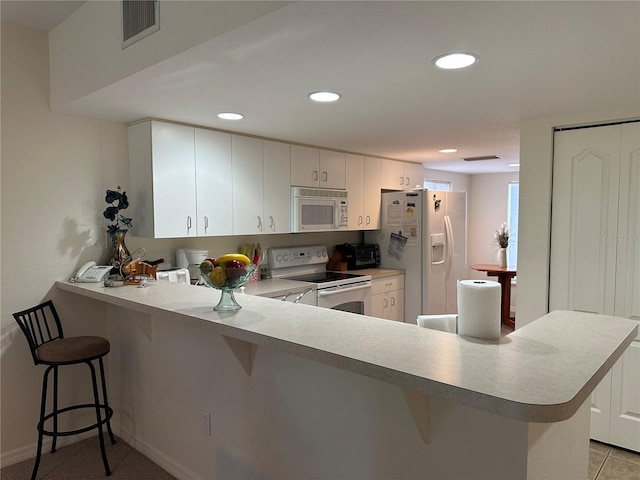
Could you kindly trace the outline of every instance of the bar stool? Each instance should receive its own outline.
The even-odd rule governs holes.
[[[116,442],[109,423],[114,411],[108,405],[103,363],[103,358],[110,350],[110,345],[107,339],[94,336],[81,336],[65,338],[59,316],[51,300],[13,315],[26,337],[35,365],[47,365],[43,378],[40,417],[37,427],[38,433],[37,454],[31,480],[35,480],[40,462],[44,435],[53,437],[51,453],[56,452],[56,441],[58,436],[68,436],[85,432],[97,428],[104,467],[107,476],[111,475],[106,455],[103,434],[103,425],[106,424],[112,445]],[[94,399],[94,403],[74,405],[58,409],[58,367],[73,364],[87,363],[91,374]],[[86,427],[64,431],[58,431],[58,416],[69,411],[88,408],[95,409],[96,422]],[[47,391],[49,374],[53,369],[53,407],[51,412],[46,414]],[[103,403],[100,403],[95,369],[93,360],[98,360],[102,390]],[[45,430],[45,423],[52,419],[52,430]]]

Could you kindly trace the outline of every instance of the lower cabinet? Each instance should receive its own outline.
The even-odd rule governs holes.
[[[371,316],[397,321],[404,322],[404,275],[392,275],[394,276],[385,277],[372,280],[371,295]]]

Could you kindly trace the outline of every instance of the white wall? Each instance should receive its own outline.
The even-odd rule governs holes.
[[[469,191],[469,183],[470,175],[459,173],[442,171],[426,168],[424,170],[424,178],[430,180],[450,181],[451,185],[451,190],[456,191]]]
[[[508,220],[508,187],[510,182],[519,180],[519,173],[492,173],[470,175],[468,202],[468,240],[467,265],[482,263],[497,263],[497,255],[498,247],[494,239],[495,232],[502,224]],[[471,278],[486,278],[485,273],[470,271]]]
[[[0,360],[1,396],[1,443],[2,463],[16,461],[33,456],[35,451],[36,430],[43,369],[33,365],[26,343],[11,314],[37,304],[43,299],[57,295],[52,287],[55,281],[68,278],[78,266],[89,260],[105,259],[107,251],[106,221],[103,216],[105,189],[120,186],[128,188],[128,150],[126,125],[55,113],[49,110],[48,38],[45,33],[2,22],[1,147],[2,166],[1,203],[1,343]],[[165,258],[173,262],[176,247],[208,248],[214,256],[234,250],[245,241],[261,241],[263,247],[320,243],[331,247],[338,243],[360,241],[360,232],[284,235],[256,237],[221,237],[205,239],[163,240],[127,237],[127,245],[131,251],[144,246],[147,259]],[[73,307],[61,310],[67,334],[107,334],[105,311],[75,298]],[[88,384],[83,370],[73,370],[74,375],[63,376],[63,402],[84,399],[87,392],[72,385]]]

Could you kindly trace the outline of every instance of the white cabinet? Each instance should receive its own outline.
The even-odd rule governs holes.
[[[348,194],[348,230],[364,230],[364,209],[365,169],[365,157],[358,155],[346,154],[346,187]]]
[[[404,162],[393,160],[383,159],[381,166],[382,176],[381,180],[382,188],[388,190],[412,190],[416,188],[423,188],[424,182],[424,167],[420,164]]]
[[[381,158],[365,157],[364,170],[364,230],[376,230],[380,228],[381,191]]]
[[[640,123],[631,123],[556,132],[554,145],[553,199],[549,302],[550,310],[565,309],[613,315],[640,321]],[[592,438],[640,452],[640,335],[592,394]]]
[[[346,187],[348,194],[349,222],[348,226],[349,230],[375,230],[380,228],[380,215],[381,193],[380,183],[381,171],[381,159],[351,154],[346,154]]]
[[[291,189],[290,184],[291,148],[289,144],[264,140],[263,144],[264,180],[264,233],[291,233]]]
[[[405,190],[413,190],[417,188],[420,189],[424,188],[424,166],[420,163],[404,163]]]
[[[263,233],[263,198],[264,194],[263,181],[263,167],[262,140],[256,138],[236,135],[232,135],[233,194],[233,235]]]
[[[215,234],[230,234],[231,196],[222,194],[216,196],[207,191],[209,185],[213,191],[221,184],[223,188],[231,183],[228,152],[230,137],[227,133],[213,138],[206,135],[198,136],[204,144],[196,146],[196,128],[155,121],[146,121],[129,127],[130,202],[132,210],[131,215],[134,221],[134,235],[143,237],[172,238],[214,234],[206,225],[216,221],[219,228]],[[200,181],[195,180],[201,174]]]
[[[195,128],[196,187],[196,194],[197,217],[196,228],[198,236],[231,235],[233,227],[232,190],[231,136],[227,133]]]
[[[232,135],[233,195],[233,235],[279,233],[291,233],[290,213],[291,209],[290,190],[290,145],[278,142],[266,141],[256,138],[237,135]]]
[[[397,321],[404,322],[404,275],[395,275],[372,280],[371,293],[371,316]]]
[[[346,174],[345,153],[326,150],[310,147],[295,145],[291,145],[291,185],[300,186],[340,189],[344,190],[346,187]]]

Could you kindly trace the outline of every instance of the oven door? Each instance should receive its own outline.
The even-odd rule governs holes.
[[[331,288],[317,290],[318,306],[321,307],[361,314],[366,315],[371,315],[371,283],[364,285],[358,285],[351,287],[333,289]]]

